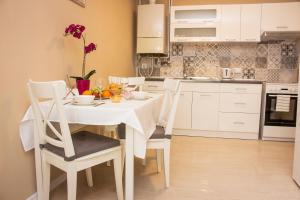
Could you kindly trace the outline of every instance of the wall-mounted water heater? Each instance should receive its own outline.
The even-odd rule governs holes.
[[[150,1],[150,4],[138,5],[137,33],[137,54],[165,54],[167,51],[166,25],[165,6],[164,4],[155,4],[155,1]]]

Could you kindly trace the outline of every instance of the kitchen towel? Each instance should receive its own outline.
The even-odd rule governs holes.
[[[289,112],[290,110],[290,100],[291,96],[289,95],[277,95],[276,107],[276,111],[279,112]]]

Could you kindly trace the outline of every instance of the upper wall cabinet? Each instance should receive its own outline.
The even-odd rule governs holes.
[[[262,7],[262,32],[267,31],[300,31],[300,2],[291,2],[287,3],[279,3],[263,4]]]
[[[173,6],[171,9],[171,22],[174,23],[214,23],[219,21],[220,19],[220,8],[222,8],[218,5],[202,5],[200,6]]]
[[[262,5],[260,4],[242,4],[241,7],[241,41],[246,42],[258,42],[260,41],[261,29],[261,13]]]
[[[171,19],[170,36],[171,42],[198,42],[211,41],[215,41],[219,40],[219,29],[221,9],[220,5],[205,5],[203,6],[173,6],[171,10]]]
[[[241,6],[238,4],[234,5],[223,5],[221,11],[221,29],[220,31],[221,41],[231,41],[233,42],[240,41],[241,35],[241,28],[240,30],[241,24]]]

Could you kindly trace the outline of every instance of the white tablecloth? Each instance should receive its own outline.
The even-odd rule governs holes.
[[[159,113],[161,99],[162,95],[151,94],[152,98],[145,100],[122,100],[121,103],[113,103],[109,100],[106,100],[104,105],[96,106],[98,107],[90,106],[80,106],[68,104],[64,106],[67,119],[69,123],[92,125],[114,125],[124,123],[128,126],[132,127],[135,131],[134,136],[134,155],[144,159],[146,150],[146,143],[155,129]],[[34,148],[34,135],[33,137],[34,130],[32,110],[30,106],[20,124],[20,135],[25,152]],[[49,102],[44,102],[40,104],[43,112],[48,113],[52,104]],[[59,121],[54,107],[49,117],[49,121]]]

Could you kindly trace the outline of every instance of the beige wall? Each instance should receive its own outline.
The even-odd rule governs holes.
[[[0,199],[18,200],[25,199],[35,192],[35,177],[33,152],[24,152],[21,145],[18,129],[18,125],[29,103],[26,87],[26,83],[29,78],[42,81],[49,80],[64,79],[67,73],[72,74],[80,73],[81,57],[81,43],[75,39],[62,37],[65,26],[71,23],[82,23],[87,26],[88,40],[98,44],[98,50],[88,57],[88,66],[96,68],[98,77],[105,77],[109,74],[124,75],[134,75],[132,64],[133,53],[133,21],[134,1],[130,0],[88,0],[88,5],[85,10],[68,0],[29,0],[25,1],[15,0],[0,0],[0,24],[1,28],[0,47],[0,89],[1,93],[0,102],[0,121],[1,125],[0,138]]]

